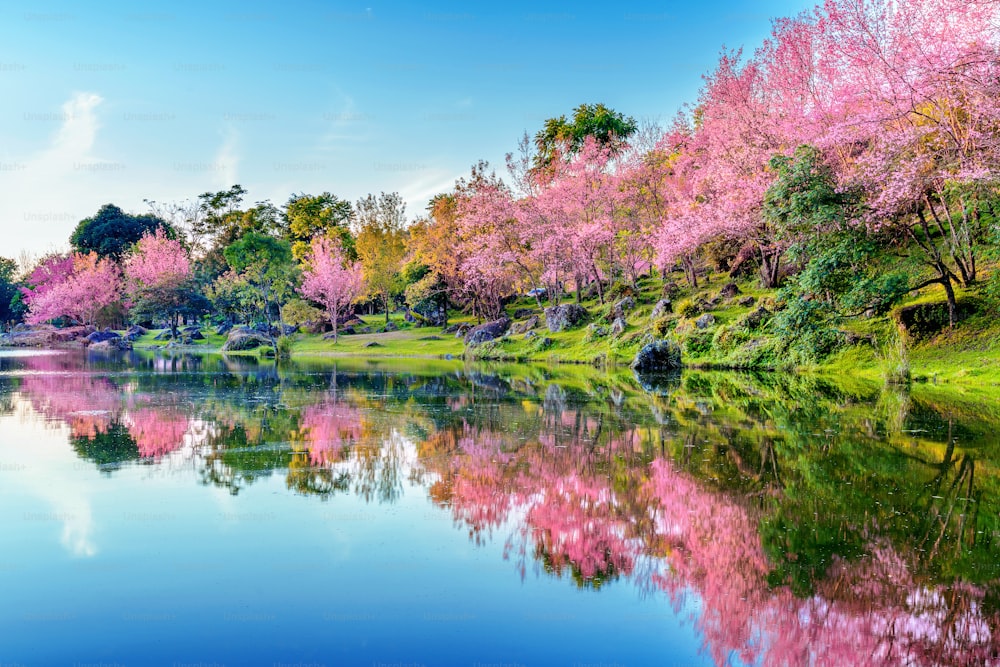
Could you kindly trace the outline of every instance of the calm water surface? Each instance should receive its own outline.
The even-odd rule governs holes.
[[[1000,663],[999,408],[919,386],[911,393],[797,377],[699,373],[653,380],[570,369],[347,363],[271,365],[217,358],[0,354],[0,664],[37,665],[522,665],[978,665]]]

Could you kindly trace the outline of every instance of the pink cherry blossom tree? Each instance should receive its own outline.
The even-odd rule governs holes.
[[[142,237],[124,263],[125,289],[131,307],[141,315],[167,317],[176,337],[176,326],[179,316],[191,310],[198,299],[193,293],[193,273],[187,252],[179,241],[167,237],[162,228],[158,228],[155,232]]]
[[[77,324],[94,325],[101,310],[119,301],[121,278],[119,268],[110,259],[100,259],[96,253],[77,253],[68,257],[52,256],[35,269],[29,278],[30,287],[24,289],[24,299],[28,306],[27,323],[38,324],[64,316]]]
[[[312,241],[306,259],[306,268],[304,272],[302,285],[299,289],[300,294],[320,304],[324,307],[333,327],[334,343],[337,342],[339,318],[347,311],[353,301],[364,294],[364,283],[361,263],[348,261],[342,250],[339,239],[332,239],[325,237],[315,237]]]

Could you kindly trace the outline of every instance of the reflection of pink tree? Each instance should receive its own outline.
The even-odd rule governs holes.
[[[449,493],[436,493],[475,539],[512,521],[507,551],[537,557],[548,570],[560,574],[569,569],[580,585],[595,585],[615,576],[637,577],[637,584],[664,592],[680,609],[690,595],[699,603],[693,621],[715,663],[728,664],[734,654],[748,664],[785,665],[999,665],[1000,640],[995,633],[1000,617],[984,608],[982,590],[966,584],[932,585],[915,580],[906,559],[887,544],[873,544],[870,555],[852,562],[835,560],[811,597],[798,599],[788,588],[768,585],[769,564],[758,533],[759,514],[739,501],[712,490],[663,459],[647,464],[625,459],[635,449],[637,434],[628,432],[598,445],[599,424],[570,410],[545,415],[537,443],[522,442],[508,434],[464,427],[457,447],[447,459],[429,457],[424,464],[438,469]],[[653,560],[654,574],[649,577],[637,565]]]
[[[141,456],[159,458],[180,448],[183,444],[189,425],[188,417],[176,409],[169,409],[145,407],[129,411],[126,420],[128,431],[136,442]]]
[[[313,466],[329,465],[340,460],[344,447],[359,441],[363,435],[362,412],[358,409],[341,402],[326,402],[305,407],[302,412],[300,431],[307,444],[310,460]]]
[[[22,380],[19,391],[30,403],[34,411],[52,421],[61,421],[69,427],[72,436],[91,438],[106,430],[121,412],[121,402],[119,390],[107,378],[80,374],[28,374]],[[45,365],[46,356],[30,360],[33,366]]]

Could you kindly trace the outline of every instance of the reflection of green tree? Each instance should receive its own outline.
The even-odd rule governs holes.
[[[70,443],[75,452],[83,459],[91,461],[105,471],[117,470],[124,462],[139,460],[140,456],[138,445],[125,426],[119,422],[114,422],[105,430],[96,432],[92,437],[78,436],[71,437]]]

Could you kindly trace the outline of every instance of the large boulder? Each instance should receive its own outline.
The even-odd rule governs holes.
[[[511,321],[507,318],[500,319],[474,327],[465,335],[465,344],[471,347],[494,340],[504,335],[510,327]]]
[[[581,306],[577,304],[564,304],[551,307],[545,309],[545,314],[546,324],[549,330],[554,333],[575,327],[581,324],[587,319],[588,315],[587,311]]]
[[[222,352],[253,350],[265,345],[270,345],[271,341],[270,337],[246,327],[238,327],[231,330],[228,337],[222,348]]]
[[[610,331],[613,336],[620,336],[626,331],[627,327],[627,323],[624,318],[618,317],[612,323]]]
[[[126,338],[118,336],[92,343],[87,348],[92,351],[99,351],[103,350],[110,351],[127,351],[133,349],[132,342]]]
[[[631,365],[634,370],[641,373],[650,373],[670,371],[681,368],[681,350],[678,344],[672,341],[664,340],[658,340],[644,346],[637,354]]]
[[[102,331],[96,331],[86,336],[85,338],[88,343],[92,345],[94,344],[121,338],[119,333],[106,329]]]

